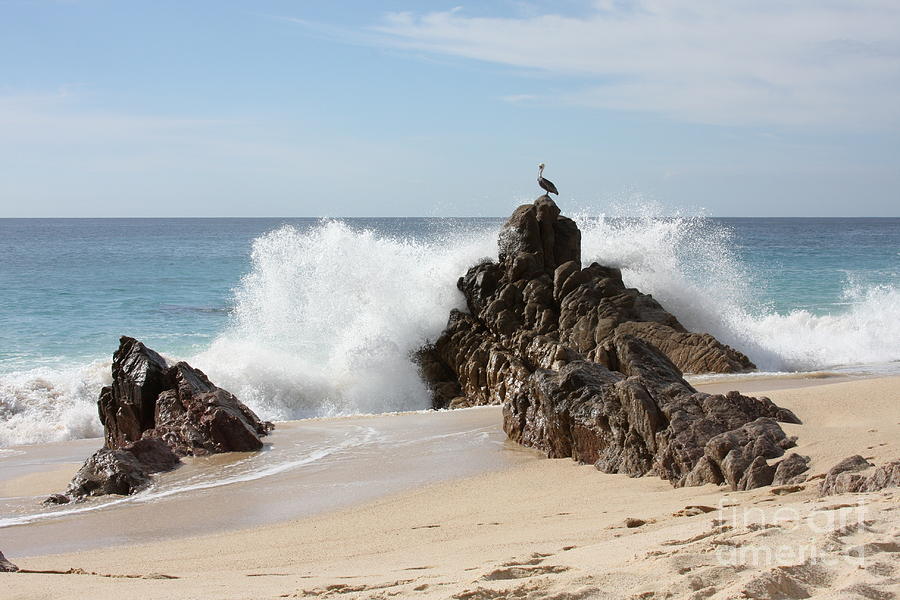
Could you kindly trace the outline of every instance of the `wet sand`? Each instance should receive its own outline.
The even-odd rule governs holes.
[[[91,597],[100,600],[132,596],[146,598],[266,598],[319,596],[333,598],[666,598],[888,598],[897,593],[900,494],[897,490],[820,499],[817,495],[818,478],[798,487],[732,492],[717,486],[675,489],[661,479],[607,475],[567,459],[547,460],[508,444],[499,429],[499,407],[450,412],[302,422],[281,428],[287,438],[307,427],[325,427],[321,435],[332,443],[335,423],[376,429],[379,443],[332,455],[327,467],[292,469],[267,478],[106,508],[78,516],[0,529],[3,552],[25,569],[62,571],[80,569],[72,574],[0,574],[9,598]],[[900,457],[900,377],[862,380],[767,391],[772,400],[795,411],[805,423],[784,428],[799,439],[796,451],[811,456],[814,477],[849,454],[859,453],[878,464]],[[73,534],[103,536],[102,543],[79,542],[95,549],[56,555],[43,527],[53,527],[60,541]],[[194,523],[219,523],[219,511],[255,525],[209,535],[195,535],[184,527]],[[177,524],[154,534],[151,527],[167,519]],[[627,528],[625,518],[641,519],[644,524]],[[119,527],[127,528],[121,540],[110,535]],[[335,502],[328,508],[316,503],[323,497]],[[285,442],[273,439],[273,454]],[[75,525],[89,517],[91,528]]]
[[[62,462],[76,456],[86,457],[103,444],[101,439],[20,448],[20,454],[0,458],[0,484],[20,497],[0,498],[0,534],[5,548],[16,548],[17,556],[71,551],[240,529],[294,519],[359,503],[402,490],[505,468],[536,458],[537,453],[507,441],[501,429],[499,407],[484,407],[451,412],[411,413],[297,421],[278,424],[262,453],[232,453],[188,460],[178,470],[160,475],[152,489],[130,498],[104,497],[59,507],[40,508],[39,501],[51,493],[62,491],[81,463]],[[44,471],[43,460],[52,470]],[[42,470],[27,474],[28,468]]]

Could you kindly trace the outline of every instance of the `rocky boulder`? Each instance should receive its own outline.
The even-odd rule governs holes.
[[[733,392],[722,396],[698,392],[684,381],[672,363],[647,343],[630,335],[617,335],[604,350],[619,370],[614,371],[599,363],[583,360],[568,362],[557,370],[537,369],[515,385],[510,385],[518,373],[512,373],[506,387],[512,390],[503,406],[504,428],[511,440],[543,451],[549,458],[570,457],[584,463],[594,464],[600,471],[638,476],[654,474],[671,481],[675,486],[727,483],[732,489],[741,490],[772,484],[777,467],[766,461],[780,457],[793,443],[776,421],[800,422],[790,411],[778,407],[766,398],[752,398]]]
[[[122,337],[113,358],[112,371],[113,383],[101,390],[98,402],[99,416],[104,427],[105,445],[85,462],[64,494],[54,494],[45,500],[45,504],[60,504],[90,496],[110,494],[132,494],[149,486],[152,474],[171,470],[180,463],[180,457],[234,451],[258,451],[263,445],[261,438],[273,429],[271,423],[263,422],[231,393],[214,385],[203,372],[182,361],[170,366],[163,357],[134,338]]]
[[[806,481],[807,477],[806,473],[809,469],[810,458],[808,457],[792,453],[779,463],[774,476],[773,485],[797,484]]]
[[[512,440],[541,450],[551,457],[569,456],[608,472],[636,476],[653,473],[680,485],[726,483],[736,490],[772,484],[779,465],[768,463],[794,444],[776,421],[799,422],[793,414],[763,398],[749,398],[736,392],[715,396],[698,392],[683,379],[682,372],[732,372],[755,368],[746,356],[705,334],[689,332],[652,297],[624,285],[620,270],[595,263],[581,268],[580,232],[574,222],[563,216],[547,196],[515,210],[499,236],[499,262],[485,261],[473,267],[456,283],[465,296],[468,312],[452,311],[445,331],[433,345],[419,352],[423,377],[433,386],[435,407],[503,404],[504,429]]]
[[[90,496],[98,496],[110,494],[129,495],[146,488],[151,482],[150,474],[167,471],[177,466],[181,459],[160,439],[143,439],[118,449],[103,448],[94,453],[78,471],[64,494],[51,496],[46,503],[53,504],[64,503],[63,499],[76,500]]]
[[[0,572],[15,572],[19,571],[19,568],[5,558],[2,552],[0,552]]]
[[[874,465],[859,455],[855,455],[842,460],[828,471],[820,489],[820,496],[848,493],[860,493],[876,491],[887,488],[900,486],[900,459],[891,461],[874,469]]]
[[[262,421],[248,408],[229,392],[212,384],[203,372],[182,361],[170,367],[160,355],[133,338],[122,337],[113,358],[113,384],[101,390],[98,408],[105,431],[105,448],[116,449],[144,438],[160,437],[180,456],[233,451],[256,451],[263,447],[261,438],[271,430],[273,424]]]

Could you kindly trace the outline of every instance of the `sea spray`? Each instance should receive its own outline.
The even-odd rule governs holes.
[[[326,221],[304,232],[286,225],[255,240],[251,258],[252,267],[237,290],[232,326],[207,349],[192,360],[220,385],[235,392],[247,404],[270,420],[428,408],[429,397],[410,355],[442,332],[450,308],[463,308],[463,300],[455,286],[456,279],[475,261],[496,254],[494,232],[480,231],[423,241],[384,236],[370,230],[357,230],[340,221]]]
[[[204,370],[214,382],[236,394],[265,419],[279,419],[426,408],[429,400],[408,354],[440,333],[450,309],[462,307],[463,299],[454,284],[467,268],[483,258],[496,258],[497,221],[448,222],[411,237],[355,226],[352,221],[322,221],[305,227],[278,227],[254,239],[250,263],[235,291],[228,326],[196,354],[183,346],[177,356]],[[769,284],[771,269],[749,267],[741,252],[760,252],[760,247],[738,248],[736,232],[716,220],[700,217],[661,217],[653,209],[643,208],[630,218],[601,216],[595,211],[575,217],[583,231],[583,260],[621,267],[626,284],[652,294],[690,330],[707,332],[748,354],[763,371],[806,371],[865,364],[865,370],[900,372],[900,335],[900,295],[894,278],[853,278],[854,260],[837,254],[829,261],[848,271],[840,303],[811,309],[774,310],[770,299],[784,291]],[[95,402],[100,389],[109,379],[109,354],[92,362],[11,370],[0,374],[0,447],[101,435]],[[173,355],[177,338],[192,331],[152,330],[154,338],[174,340],[171,347],[153,341],[155,349]]]
[[[766,272],[752,272],[735,251],[735,234],[730,228],[712,219],[693,216],[658,217],[645,206],[637,217],[581,216],[576,218],[583,233],[583,263],[595,261],[622,269],[625,284],[651,294],[689,330],[710,333],[721,341],[746,353],[763,372],[805,371],[900,361],[900,291],[893,285],[859,285],[849,280],[842,292],[843,303],[840,312],[822,315],[796,309],[785,313],[776,312],[762,298],[778,290],[766,290]]]
[[[103,430],[98,417],[96,401],[100,388],[111,382],[110,361],[97,361],[87,365],[56,369],[44,367],[0,376],[0,447],[49,442],[100,436]]]

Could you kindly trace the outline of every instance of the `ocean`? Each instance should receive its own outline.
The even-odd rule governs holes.
[[[463,300],[454,283],[470,265],[485,257],[496,257],[496,234],[504,219],[466,218],[350,219],[0,219],[0,447],[93,437],[102,434],[95,403],[99,388],[109,380],[109,364],[120,335],[134,336],[168,357],[188,360],[267,419],[278,420],[425,409],[429,398],[408,355],[440,334],[451,308],[462,308]],[[708,332],[749,355],[764,373],[828,371],[877,374],[900,372],[900,218],[805,218],[613,217],[583,213],[575,216],[583,232],[583,260],[621,267],[626,284],[652,294],[690,330]]]

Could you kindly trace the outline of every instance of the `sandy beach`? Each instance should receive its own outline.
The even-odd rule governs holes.
[[[347,506],[302,518],[221,533],[187,537],[176,535],[148,544],[127,543],[77,552],[23,557],[7,534],[36,527],[29,524],[0,531],[4,553],[25,570],[54,572],[2,574],[5,597],[19,599],[76,597],[107,598],[267,598],[290,597],[377,598],[401,597],[430,598],[893,598],[900,589],[900,506],[898,489],[851,496],[818,497],[819,475],[845,456],[858,453],[877,464],[900,457],[900,377],[809,385],[765,392],[776,402],[794,411],[805,423],[784,428],[798,439],[797,452],[812,456],[812,479],[803,485],[735,492],[716,486],[674,489],[662,479],[606,475],[567,459],[548,460],[531,453],[517,453],[516,460],[500,461],[478,475],[457,477],[392,493],[387,487],[376,499],[361,498]],[[430,415],[435,418],[468,420],[467,425],[501,423],[499,406]],[[16,485],[37,492],[41,480],[48,485],[46,492],[57,490],[63,467],[2,484],[7,494]],[[214,503],[186,517],[201,522],[221,508]],[[361,479],[392,478],[390,468],[376,474],[358,473]],[[474,456],[447,456],[448,465]],[[102,509],[95,524],[104,528]]]

